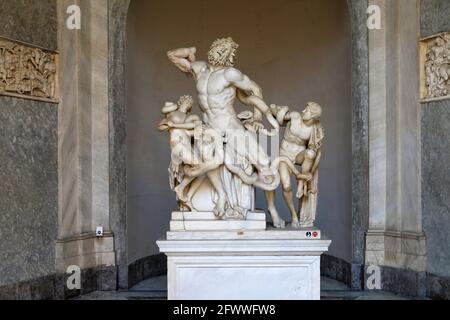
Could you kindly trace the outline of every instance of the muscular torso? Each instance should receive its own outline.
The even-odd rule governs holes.
[[[300,115],[294,115],[291,119],[286,129],[285,134],[285,139],[297,144],[306,145],[311,137],[312,127],[305,125]]]
[[[183,129],[172,128],[171,130],[170,128],[170,140],[172,147],[174,147],[179,143],[190,144],[191,142],[191,137],[188,132],[187,130]],[[186,122],[187,116],[185,113],[177,111],[171,113],[169,120],[173,122],[175,124],[182,124]]]
[[[229,83],[224,76],[225,68],[215,70],[214,68],[206,64],[205,64],[195,72],[195,76],[197,83],[196,87],[198,92],[200,106],[204,114],[204,121],[213,128],[223,132],[229,129],[243,129],[242,125],[238,118],[234,108],[234,104],[236,97],[236,88]]]
[[[301,152],[305,150],[311,137],[312,127],[305,125],[302,119],[300,114],[296,113],[292,113],[290,121],[286,128],[283,140],[281,146],[281,156],[286,156],[293,159]]]

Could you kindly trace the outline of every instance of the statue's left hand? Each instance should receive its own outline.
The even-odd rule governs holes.
[[[263,131],[264,127],[263,123],[259,122],[255,122],[251,125],[253,126],[253,130],[257,133],[259,133],[262,129]]]
[[[192,47],[188,49],[188,55],[187,59],[192,63],[196,61],[196,52],[198,50],[194,47]]]
[[[272,115],[276,117],[278,112],[278,106],[275,104],[271,104],[269,107],[269,109],[272,114]]]
[[[312,180],[313,176],[311,173],[302,173],[298,175],[297,176],[297,180],[302,180],[307,181],[307,182]]]

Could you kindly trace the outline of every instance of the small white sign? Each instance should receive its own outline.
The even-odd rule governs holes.
[[[102,237],[103,235],[103,227],[99,226],[96,228],[96,236],[98,237]]]

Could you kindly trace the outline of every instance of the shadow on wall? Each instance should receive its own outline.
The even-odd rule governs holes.
[[[183,75],[168,62],[165,51],[178,47],[197,46],[197,59],[205,59],[210,43],[218,37],[231,36],[240,44],[236,66],[261,86],[267,103],[275,103],[299,110],[309,101],[316,101],[324,107],[323,124],[326,130],[326,139],[320,177],[320,194],[317,224],[333,242],[330,254],[350,261],[351,253],[351,87],[351,44],[350,21],[346,0],[304,0],[300,1],[276,0],[262,1],[254,0],[242,2],[237,0],[221,1],[194,0],[187,2],[176,0],[161,1],[131,0],[127,24],[127,118],[128,250],[129,262],[158,253],[155,241],[165,233],[168,228],[171,211],[176,208],[175,196],[170,190],[167,170],[170,160],[170,154],[167,135],[159,134],[156,127],[162,116],[160,110],[165,101],[176,101],[179,96],[186,94],[196,96],[194,82]],[[279,193],[277,201],[280,213],[287,219],[288,213]],[[263,195],[257,191],[257,207],[266,208]],[[193,112],[199,114],[199,109],[195,108]]]

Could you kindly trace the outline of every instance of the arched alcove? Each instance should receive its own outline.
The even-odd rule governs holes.
[[[343,243],[345,248],[339,256],[347,256],[350,251],[350,259],[324,259],[325,274],[343,280],[355,288],[362,288],[364,252],[364,234],[368,226],[368,176],[369,171],[368,152],[368,53],[367,30],[365,26],[367,0],[329,1],[328,5],[322,0],[323,10],[315,17],[311,16],[313,7],[320,1],[308,1],[268,3],[269,9],[266,13],[257,5],[244,12],[230,5],[219,5],[216,18],[208,16],[214,34],[192,33],[173,43],[166,42],[173,35],[175,40],[180,29],[174,27],[177,21],[187,21],[187,26],[198,24],[198,16],[189,16],[185,10],[186,5],[179,1],[171,9],[164,22],[171,24],[167,30],[153,30],[158,36],[150,51],[160,57],[159,74],[174,80],[163,89],[171,88],[174,83],[178,89],[160,97],[155,106],[148,104],[148,114],[159,118],[159,109],[163,101],[176,99],[180,93],[191,93],[194,87],[193,83],[184,78],[164,58],[166,49],[187,45],[197,45],[201,59],[211,41],[218,36],[231,35],[241,44],[238,67],[258,81],[265,91],[265,96],[268,101],[300,107],[302,99],[311,100],[316,99],[323,104],[322,83],[320,76],[314,81],[308,78],[307,83],[312,90],[302,90],[288,86],[281,90],[277,86],[282,81],[280,72],[271,77],[264,77],[264,71],[277,66],[276,60],[270,58],[262,38],[247,37],[255,27],[256,33],[264,31],[263,22],[252,26],[248,23],[237,29],[235,21],[244,23],[252,16],[280,30],[275,22],[267,20],[267,14],[280,14],[284,3],[285,8],[299,3],[305,5],[305,10],[285,22],[292,27],[281,35],[275,33],[275,45],[266,43],[279,53],[287,54],[287,58],[294,59],[295,63],[277,60],[286,70],[290,66],[305,66],[305,62],[287,50],[295,40],[293,28],[298,29],[299,19],[306,19],[314,30],[333,27],[332,21],[337,18],[342,22],[344,42],[350,41],[347,31],[351,33],[351,57],[347,55],[344,62],[338,63],[338,67],[351,61],[351,162],[351,188],[349,195],[351,206],[350,210],[340,222],[352,231],[346,236],[331,234]],[[128,251],[130,233],[138,242],[141,236],[134,232],[133,224],[127,216],[127,187],[127,159],[129,155],[127,141],[127,96],[129,97],[129,80],[125,82],[126,45],[130,40],[126,38],[127,17],[133,17],[134,6],[147,1],[113,0],[109,4],[109,52],[110,158],[110,186],[109,190],[111,226],[114,236],[119,287],[126,288],[135,281],[136,265],[131,263],[133,259],[145,254],[130,255]],[[332,44],[319,38],[312,38],[312,44],[321,42],[322,56],[326,63],[315,60],[305,67],[312,69],[315,64],[320,68],[333,60]],[[156,118],[147,120],[151,139],[160,139],[165,154],[156,156],[168,157],[167,137],[158,134],[153,127]],[[166,173],[168,162],[162,162],[158,165],[163,181],[148,181],[162,186],[174,202],[173,196],[169,190]],[[328,214],[319,216],[319,223],[324,230],[327,224],[335,231],[334,224],[341,216]],[[162,211],[160,218],[152,216],[152,212],[146,212],[151,225],[157,226],[158,219],[167,225],[170,216]],[[144,240],[151,246],[159,235],[157,231],[150,237],[150,228],[141,227]],[[148,22],[154,18],[159,21],[156,12],[143,10],[140,23]],[[206,10],[213,2],[200,1],[201,7],[197,13],[206,17]],[[335,86],[334,90],[350,90],[345,86]],[[263,53],[257,64],[255,51]],[[324,117],[325,127],[332,119],[328,111],[328,120]],[[322,167],[322,177],[326,176],[327,164]],[[167,203],[168,213],[173,207],[173,203]],[[327,146],[342,147],[329,141]],[[148,252],[155,252],[155,248],[147,247]],[[206,19],[199,26],[205,29]],[[149,57],[144,55],[141,60],[146,62]],[[145,37],[139,41],[150,43]],[[164,232],[163,225],[157,229]],[[284,206],[280,206],[281,211],[285,211]],[[144,76],[142,69],[138,74]],[[129,24],[134,18],[128,18]],[[142,265],[138,264],[138,273]],[[351,23],[351,31],[347,29]]]
[[[132,0],[128,12],[126,37],[127,41],[126,78],[127,100],[127,199],[128,263],[159,252],[154,242],[167,230],[171,212],[176,206],[175,197],[169,187],[167,168],[171,159],[167,136],[157,132],[156,127],[162,116],[160,110],[165,101],[177,101],[178,97],[186,93],[196,96],[194,82],[187,78],[171,65],[166,56],[166,51],[173,48],[187,46],[197,46],[198,59],[205,59],[209,44],[218,37],[232,36],[240,45],[236,66],[262,86],[266,102],[287,105],[299,112],[308,101],[318,101],[324,108],[323,123],[327,135],[320,177],[320,195],[317,224],[333,241],[330,253],[342,259],[351,260],[351,79],[351,26],[346,0],[258,1],[207,1],[201,0],[186,2]],[[278,191],[278,207],[281,214],[288,220],[287,210]],[[257,208],[267,207],[262,193],[257,192]],[[199,113],[198,107],[194,112]]]

